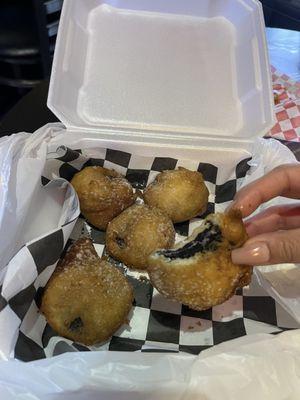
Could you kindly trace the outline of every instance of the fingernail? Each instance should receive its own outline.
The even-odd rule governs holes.
[[[232,259],[233,263],[238,264],[258,265],[267,263],[270,259],[270,251],[266,243],[255,243],[232,251]]]

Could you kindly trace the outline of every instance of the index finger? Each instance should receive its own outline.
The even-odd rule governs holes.
[[[242,212],[242,216],[246,217],[250,215],[262,204],[278,196],[281,196],[294,199],[300,199],[300,164],[287,164],[276,168],[261,178],[253,182],[239,191],[236,195],[230,208],[238,209]]]

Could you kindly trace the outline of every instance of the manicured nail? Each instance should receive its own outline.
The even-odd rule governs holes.
[[[233,263],[238,264],[259,265],[268,263],[270,259],[270,251],[266,243],[260,242],[262,243],[255,243],[232,251],[232,259]]]

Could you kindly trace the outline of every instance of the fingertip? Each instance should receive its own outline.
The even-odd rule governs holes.
[[[267,243],[261,242],[257,242],[251,243],[247,242],[245,246],[241,248],[233,250],[231,254],[232,262],[239,265],[263,265],[267,264],[270,260],[271,255],[270,250]]]
[[[240,249],[233,249],[231,253],[231,259],[234,264],[238,265],[242,265],[247,263],[244,256],[244,251]]]
[[[243,214],[244,208],[242,204],[235,200],[233,200],[231,204],[226,208],[226,213],[233,211],[237,211],[241,213],[243,217]]]
[[[225,212],[229,213],[228,212],[233,210],[236,209],[236,202],[234,199],[227,207],[225,210]]]
[[[244,226],[248,235],[249,238],[251,238],[258,235],[260,233],[259,230],[255,224],[250,221],[246,221],[248,220],[244,221]]]

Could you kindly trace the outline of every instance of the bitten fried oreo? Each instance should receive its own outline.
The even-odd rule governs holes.
[[[147,204],[158,208],[168,215],[174,223],[177,223],[189,220],[204,213],[207,207],[209,193],[204,181],[202,174],[196,171],[191,171],[185,168],[179,167],[178,170],[170,170],[164,171],[158,174],[155,179],[146,189],[144,193],[144,199]]]
[[[70,248],[65,257],[58,265],[47,285],[42,299],[41,310],[50,326],[60,335],[74,341],[88,345],[100,343],[110,338],[117,329],[125,322],[133,303],[133,290],[121,272],[107,262],[99,258],[90,239],[80,239]]]
[[[85,218],[93,225],[101,230],[105,230],[108,224],[113,218],[121,213],[125,209],[134,203],[135,199],[132,187],[128,181],[115,171],[101,167],[96,166],[85,168],[74,176],[71,182],[79,198],[81,211]]]
[[[222,303],[234,295],[236,289],[249,284],[252,276],[252,267],[234,264],[231,260],[231,250],[238,247],[242,246],[247,239],[247,235],[240,214],[236,212],[231,212],[227,214],[211,214],[204,220],[202,225],[194,231],[188,239],[177,245],[172,249],[161,250],[150,255],[148,262],[148,271],[151,282],[159,292],[167,297],[178,301],[196,310],[204,310]]]
[[[169,248],[174,245],[175,237],[175,231],[171,220],[158,209],[144,205],[138,205],[136,204],[125,210],[117,217],[109,223],[106,234],[106,248],[109,254],[129,267],[139,269],[147,269],[147,260],[149,255],[158,249]]]

